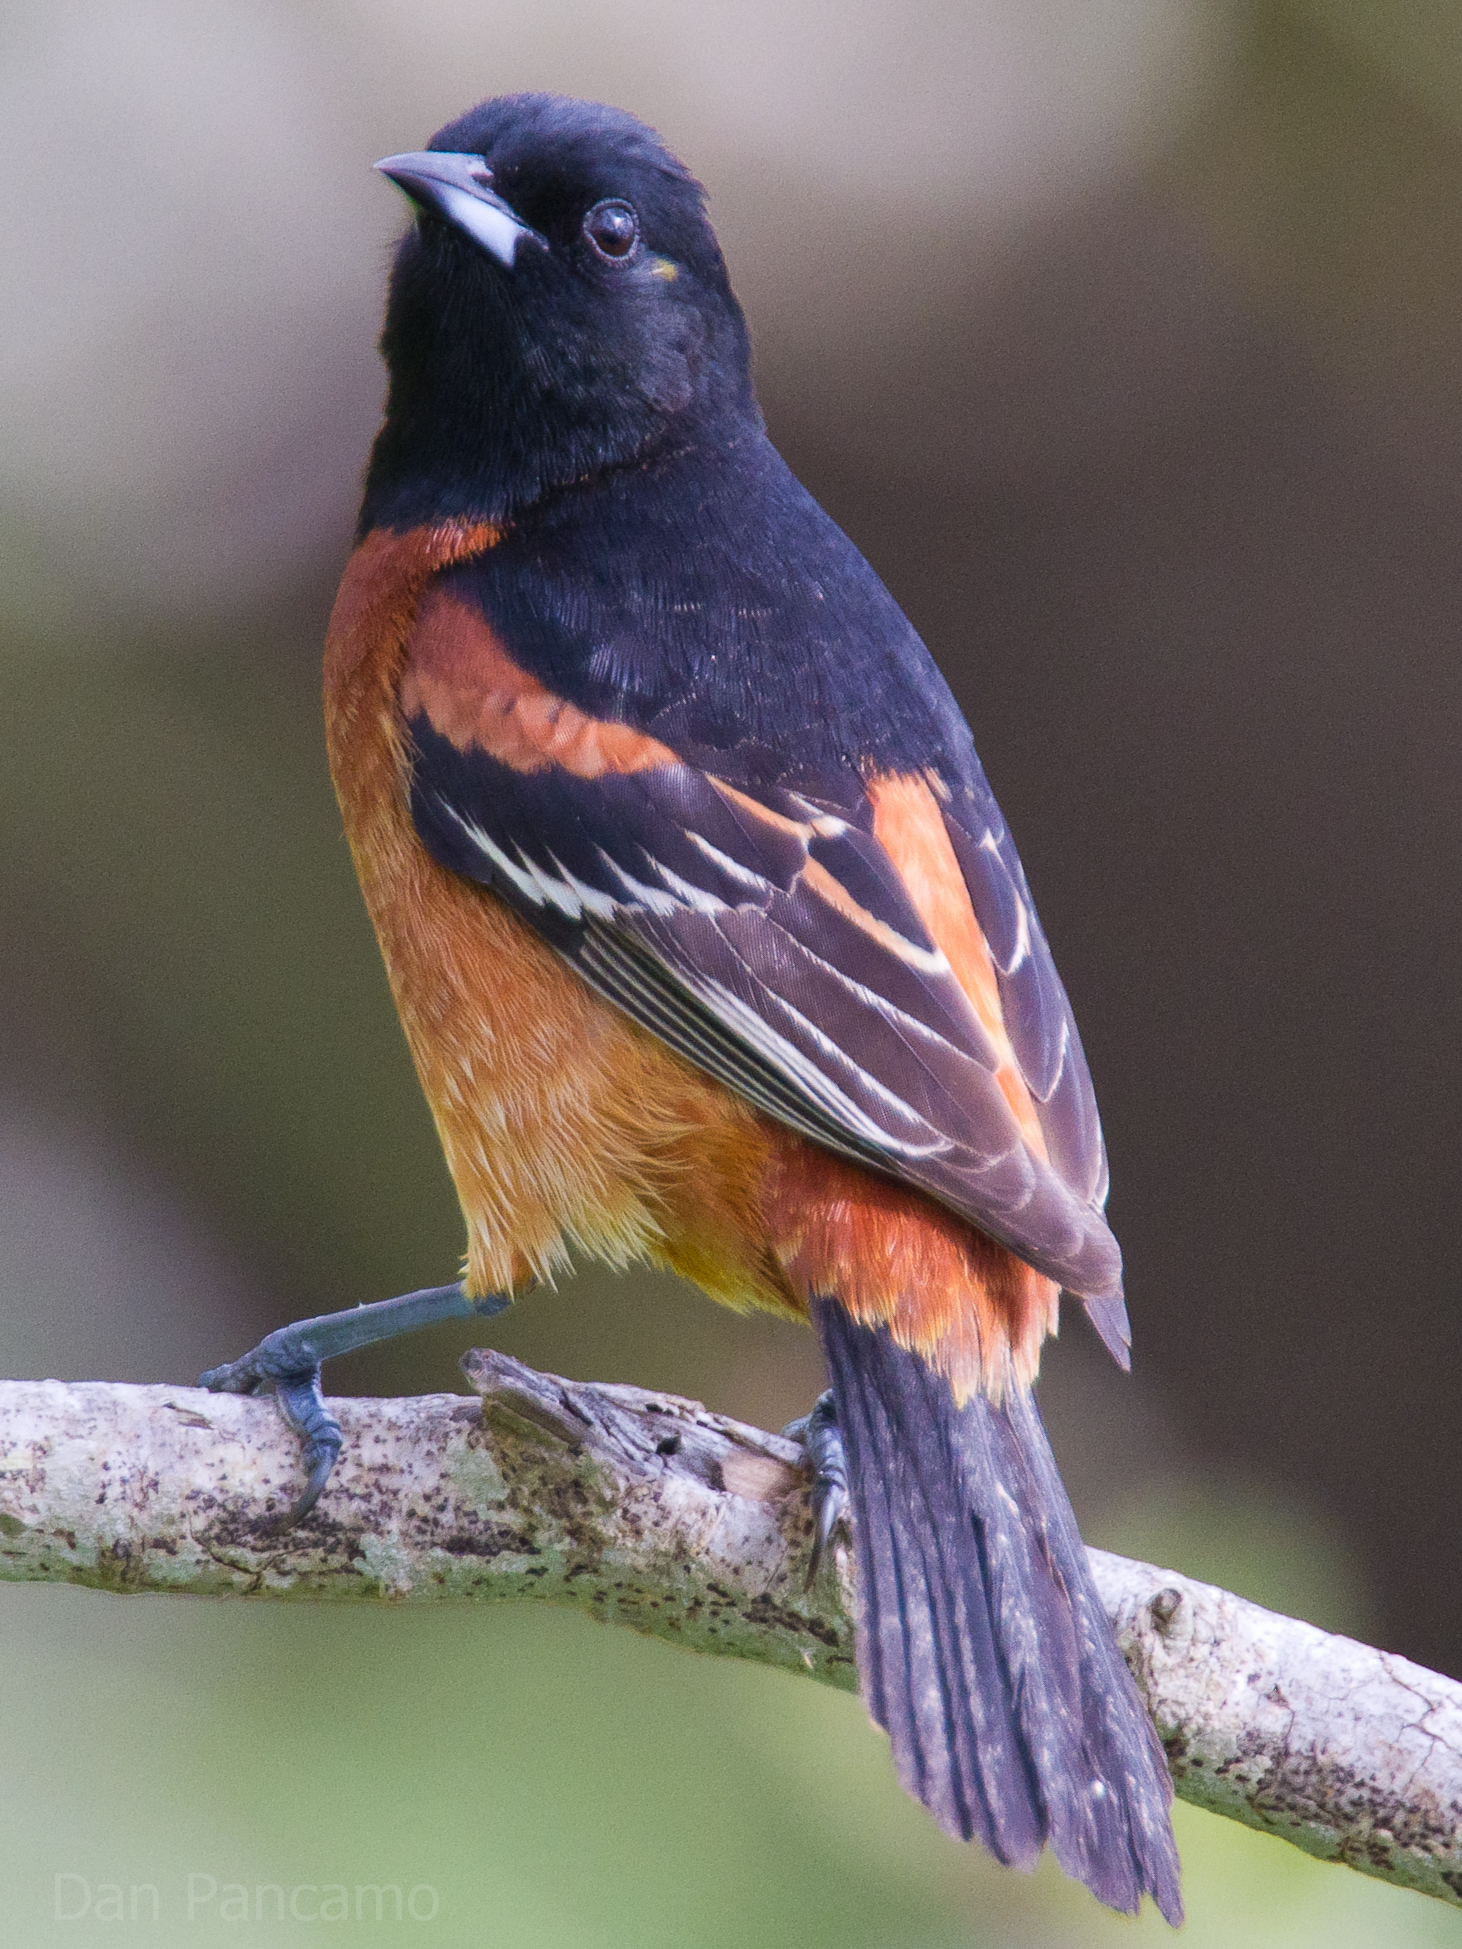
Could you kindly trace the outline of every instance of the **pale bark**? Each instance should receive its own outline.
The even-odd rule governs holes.
[[[693,1649],[751,1658],[856,1689],[851,1561],[845,1548],[808,1592],[809,1487],[798,1446],[670,1395],[565,1382],[490,1352],[463,1363],[480,1396],[335,1401],[346,1447],[319,1510],[297,1530],[271,1535],[266,1520],[288,1506],[300,1483],[297,1448],[271,1402],[174,1388],[47,1382],[0,1382],[0,1579],[79,1583],[103,1590],[383,1601],[536,1599],[570,1605]],[[1171,1572],[1091,1551],[1098,1587],[1167,1747],[1180,1796],[1365,1872],[1462,1906],[1462,1684]]]

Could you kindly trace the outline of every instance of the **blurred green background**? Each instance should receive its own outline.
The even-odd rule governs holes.
[[[651,119],[703,177],[750,321],[773,435],[899,594],[954,682],[1021,846],[1087,1039],[1108,1128],[1139,1360],[1123,1382],[1075,1321],[1050,1358],[1041,1398],[1087,1536],[1462,1671],[1456,1316],[1457,1045],[1462,237],[1462,11],[1422,0],[967,0],[960,6],[454,0],[9,5],[0,20],[0,1248],[0,1372],[186,1381],[286,1318],[451,1277],[459,1224],[354,887],[323,765],[318,652],[382,388],[372,345],[399,200],[368,169],[485,94],[537,86],[613,100]],[[697,1660],[551,1610],[347,1612],[0,1587],[0,1916],[13,1942],[390,1938],[557,1949],[1100,1944],[1133,1936],[1052,1871],[1018,1878],[945,1841],[900,1793],[857,1702],[763,1671]],[[725,1315],[665,1280],[585,1274],[490,1328],[493,1343],[558,1372],[672,1388],[773,1426],[804,1409],[822,1381],[809,1336]],[[1180,1808],[1192,1943],[1336,1949],[1462,1941],[1456,1915]],[[279,1921],[186,1904],[189,1875],[250,1889],[383,1882],[430,1892],[430,1920]],[[334,1371],[338,1392],[449,1387],[469,1336],[444,1330]]]

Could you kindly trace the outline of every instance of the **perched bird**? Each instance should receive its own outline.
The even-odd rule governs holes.
[[[320,1395],[320,1360],[441,1317],[494,1311],[581,1252],[672,1267],[724,1302],[812,1320],[832,1382],[807,1431],[824,1489],[824,1533],[845,1479],[857,1569],[859,1661],[866,1703],[890,1736],[901,1780],[948,1830],[1024,1866],[1046,1845],[1107,1904],[1134,1912],[1147,1892],[1173,1923],[1181,1911],[1165,1759],[1102,1610],[1030,1390],[1062,1288],[1078,1296],[1114,1357],[1128,1365],[1119,1250],[1103,1218],[1107,1169],[1088,1069],[1022,870],[958,708],[921,641],[863,557],[789,472],[767,437],[751,386],[747,332],[696,182],[645,125],[616,110],[543,94],[486,101],[414,152],[378,163],[416,207],[395,259],[382,344],[390,385],[352,555],[329,627],[325,685],[330,762],[362,888],[467,1223],[463,1280],[282,1329],[204,1381],[234,1391],[273,1389],[303,1439],[309,1482],[289,1521],[321,1494],[342,1438]]]

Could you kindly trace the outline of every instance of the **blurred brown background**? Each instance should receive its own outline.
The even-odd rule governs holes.
[[[1137,1343],[1137,1377],[1121,1382],[1075,1319],[1050,1360],[1042,1398],[1087,1533],[1462,1674],[1457,1287],[1462,619],[1462,10],[1416,0],[984,0],[888,10],[759,4],[174,4],[12,4],[0,17],[0,983],[0,1371],[183,1381],[290,1317],[451,1277],[459,1224],[354,887],[323,762],[317,657],[382,387],[372,344],[399,202],[368,168],[487,93],[536,85],[613,100],[650,118],[703,177],[754,336],[773,437],[889,581],[953,681],[1020,846],[1080,1021],[1104,1109]],[[0,1589],[16,1748],[13,1899],[47,1941],[51,1873],[151,1858],[198,1778],[236,1777],[228,1828],[278,1880],[276,1820],[356,1846],[374,1860],[386,1808],[437,1806],[437,1763],[376,1741],[335,1768],[374,1787],[360,1807],[319,1774],[364,1693],[411,1725],[402,1672],[436,1672],[444,1739],[468,1673],[524,1728],[487,1771],[519,1769],[525,1741],[564,1770],[528,1843],[469,1829],[499,1913],[510,1859],[528,1890],[493,1941],[755,1943],[784,1928],[813,1943],[1105,1941],[1089,1905],[981,1871],[906,1818],[854,1709],[547,1618],[322,1620]],[[814,1347],[792,1329],[726,1317],[665,1281],[589,1274],[502,1322],[494,1342],[561,1372],[674,1387],[769,1423],[801,1411],[820,1383]],[[1184,1831],[1196,1942],[1450,1942],[1453,1917],[1191,1819]],[[340,1392],[447,1387],[467,1336],[444,1332],[331,1372]],[[641,1824],[604,1829],[607,1764],[643,1764]],[[239,1771],[234,1736],[274,1713],[276,1746]],[[867,1785],[833,1789],[788,1726]],[[99,1792],[147,1752],[157,1780],[120,1796]],[[670,1843],[663,1826],[703,1803],[707,1826]],[[765,1826],[727,1832],[725,1808],[751,1803]]]

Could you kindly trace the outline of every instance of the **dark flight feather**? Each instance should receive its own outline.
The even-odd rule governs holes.
[[[955,1837],[979,1840],[1003,1862],[1028,1867],[1048,1842],[1063,1867],[1112,1908],[1134,1914],[1147,1893],[1174,1925],[1182,1918],[1178,1862],[1167,1815],[1173,1792],[1161,1748],[1110,1630],[1032,1395],[1012,1385],[999,1405],[979,1393],[957,1407],[947,1382],[880,1329],[860,1325],[834,1300],[814,1304],[845,1444],[859,1578],[859,1667],[868,1708],[890,1736],[901,1781]]]

